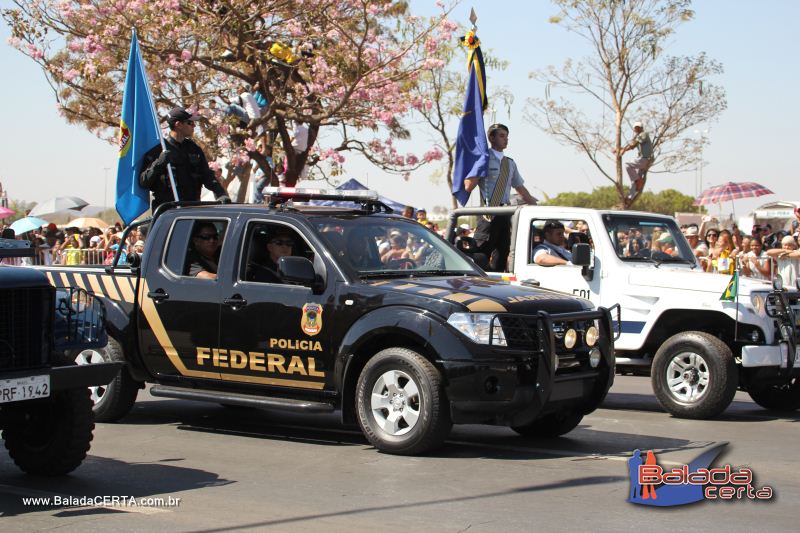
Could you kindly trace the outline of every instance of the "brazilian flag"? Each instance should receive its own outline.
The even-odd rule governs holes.
[[[728,283],[726,288],[720,298],[721,301],[735,301],[737,296],[738,288],[738,271],[735,271]]]

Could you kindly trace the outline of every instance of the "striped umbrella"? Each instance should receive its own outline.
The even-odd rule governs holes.
[[[733,200],[741,198],[758,197],[775,193],[765,187],[755,182],[744,182],[738,183],[732,182],[728,182],[724,184],[715,186],[703,191],[695,200],[694,205],[698,206],[731,201],[733,206]]]

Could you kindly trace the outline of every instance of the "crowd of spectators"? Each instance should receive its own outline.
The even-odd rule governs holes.
[[[748,235],[733,224],[729,227],[720,224],[714,219],[705,218],[700,226],[694,225],[687,225],[680,227],[705,271],[731,274],[738,269],[741,275],[757,279],[771,280],[780,274],[784,282],[793,283],[800,271],[800,251],[798,251],[798,240],[800,236],[800,211],[795,210],[795,218],[787,229],[775,229],[769,224],[755,224]]]
[[[122,225],[118,222],[113,226],[102,228],[92,227],[83,229],[76,227],[60,227],[52,223],[35,230],[18,235],[9,227],[2,224],[2,238],[30,240],[36,249],[35,257],[1,259],[2,264],[24,265],[110,265],[118,251],[122,248],[120,260],[124,262],[128,253],[143,251],[146,234],[140,230],[131,230],[123,243]]]

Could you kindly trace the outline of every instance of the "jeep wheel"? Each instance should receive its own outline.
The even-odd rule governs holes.
[[[48,400],[26,406],[28,418],[24,424],[10,426],[5,429],[2,435],[10,456],[22,470],[31,474],[46,475],[63,475],[77,468],[81,463],[90,447],[94,425],[92,413],[92,406],[88,391],[84,387],[58,392]]]
[[[94,405],[93,409],[96,422],[114,422],[128,414],[135,402],[138,394],[139,384],[131,377],[127,367],[123,366],[115,378],[107,385],[90,387],[90,394]],[[75,362],[79,365],[107,362],[125,362],[122,349],[118,342],[109,336],[107,347],[99,349],[89,349],[79,352],[75,358]]]
[[[561,436],[571,431],[577,427],[583,418],[583,415],[570,411],[552,413],[523,426],[512,426],[513,430],[521,435],[528,437],[533,437],[552,438]]]
[[[788,383],[783,385],[769,385],[750,387],[748,392],[752,399],[759,405],[764,408],[780,412],[791,412],[800,409],[800,378],[795,378]]]
[[[696,419],[707,419],[720,414],[727,408],[733,399],[738,385],[738,375],[733,355],[729,347],[716,337],[704,332],[691,331],[680,333],[669,338],[661,345],[654,358],[651,370],[652,387],[659,402],[666,411],[677,417]]]
[[[442,445],[452,425],[449,415],[449,407],[438,370],[426,359],[416,352],[403,348],[388,348],[380,352],[367,362],[358,379],[356,394],[358,421],[363,432],[372,445],[384,452],[406,455],[424,453]]]

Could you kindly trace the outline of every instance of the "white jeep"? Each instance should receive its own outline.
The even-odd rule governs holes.
[[[800,352],[797,347],[800,312],[800,291],[740,276],[731,301],[720,299],[728,287],[732,275],[704,273],[673,217],[634,211],[610,211],[554,206],[520,206],[499,208],[467,208],[455,210],[449,223],[448,238],[479,263],[486,261],[486,249],[476,249],[474,241],[454,235],[460,223],[474,221],[476,215],[511,216],[511,249],[506,273],[490,273],[587,298],[596,305],[610,308],[618,304],[616,356],[617,372],[649,373],[655,394],[663,408],[678,417],[704,419],[718,415],[728,407],[737,389],[745,390],[761,407],[788,412],[800,408]],[[574,253],[572,264],[540,267],[533,259],[546,221],[560,221],[567,225],[568,239],[566,248]]]

